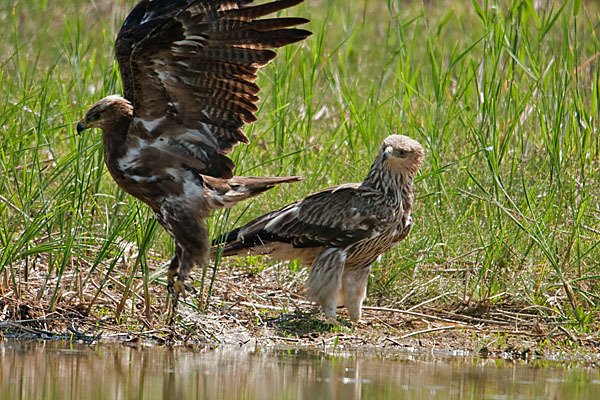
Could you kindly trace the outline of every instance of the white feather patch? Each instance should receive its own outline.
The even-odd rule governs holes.
[[[184,39],[185,40],[175,41],[172,43],[177,46],[172,47],[173,50],[177,52],[179,46],[189,46],[200,47],[201,45],[201,43],[199,43],[196,41]]]
[[[141,152],[141,148],[146,146],[146,141],[142,139],[132,137],[128,150],[123,157],[120,158],[118,162],[121,170],[125,170],[136,166],[140,156]],[[133,141],[136,140],[136,142]]]
[[[299,208],[296,206],[280,214],[275,218],[268,223],[265,227],[265,230],[270,230],[274,228],[290,217],[295,218],[297,217],[299,212]]]
[[[210,130],[207,124],[202,123],[202,130],[196,130],[188,129],[178,137],[182,140],[187,141],[196,144],[202,144],[208,147],[216,148],[218,144],[214,136]]]
[[[205,191],[203,187],[197,183],[197,177],[190,171],[186,171],[183,177],[184,183],[184,197],[188,199],[194,199],[203,198],[205,195]],[[166,170],[175,173],[179,173],[182,172],[175,169],[170,168]]]
[[[153,120],[146,120],[138,118],[136,118],[136,122],[142,124],[142,126],[149,132],[151,132],[159,125],[166,120],[166,116]]]

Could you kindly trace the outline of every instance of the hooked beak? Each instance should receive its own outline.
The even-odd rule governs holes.
[[[85,124],[84,120],[82,120],[78,122],[76,129],[78,134],[81,134],[81,132],[87,129],[87,125]]]

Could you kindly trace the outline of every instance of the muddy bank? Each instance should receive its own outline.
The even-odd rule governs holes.
[[[360,323],[349,324],[344,308],[338,310],[340,326],[332,327],[324,323],[324,318],[315,305],[300,295],[305,273],[300,272],[292,276],[275,266],[259,271],[234,266],[221,268],[213,281],[212,292],[208,298],[211,275],[207,270],[203,292],[188,296],[179,307],[177,319],[169,325],[166,290],[159,266],[156,280],[148,285],[148,296],[144,296],[144,282],[134,282],[128,290],[125,283],[115,280],[95,293],[78,290],[75,277],[63,277],[62,285],[70,289],[58,293],[54,308],[50,308],[52,282],[45,282],[44,276],[32,274],[27,282],[21,282],[19,294],[3,279],[0,303],[0,333],[2,337],[18,338],[69,339],[86,342],[113,341],[134,345],[145,343],[164,345],[212,346],[223,345],[280,345],[339,347],[351,348],[374,347],[395,349],[422,348],[474,353],[483,356],[528,359],[549,357],[563,352],[572,356],[594,353],[600,349],[599,332],[580,332],[557,315],[514,304],[509,296],[491,301],[469,302],[464,300],[441,298],[416,304],[402,304],[379,294],[369,295]],[[200,287],[201,276],[196,276],[196,286]],[[100,285],[92,280],[92,287]]]

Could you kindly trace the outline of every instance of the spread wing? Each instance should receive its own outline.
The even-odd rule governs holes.
[[[236,235],[245,247],[274,241],[278,241],[291,243],[295,247],[311,247],[320,246],[343,247],[373,235],[385,225],[388,218],[392,216],[392,210],[383,202],[379,201],[381,194],[361,187],[359,183],[342,185],[323,190],[307,197],[278,211],[271,212],[254,220],[230,234],[228,240],[233,239],[232,235]]]
[[[197,170],[209,175],[230,178],[233,165],[225,156],[239,142],[247,143],[248,139],[241,128],[246,123],[254,122],[259,88],[254,82],[258,68],[266,64],[277,55],[269,49],[280,47],[306,38],[311,32],[290,27],[308,22],[301,18],[257,19],[264,16],[298,4],[303,0],[282,0],[251,7],[248,0],[178,0],[174,1],[142,0],[127,18],[117,38],[115,46],[124,88],[124,95],[134,106],[134,119],[128,133],[144,140],[143,144],[159,148],[163,154],[175,155],[181,158],[180,165],[208,165]]]
[[[119,66],[121,78],[124,90],[124,97],[132,102],[134,96],[133,89],[133,79],[130,64],[130,58],[135,45],[143,40],[155,29],[163,24],[193,3],[194,0],[181,0],[161,1],[141,0],[129,14],[125,20],[118,34],[115,44],[115,51]]]

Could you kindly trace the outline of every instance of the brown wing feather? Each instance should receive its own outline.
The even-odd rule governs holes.
[[[257,69],[274,58],[277,54],[268,49],[286,45],[306,38],[311,33],[303,30],[286,28],[308,21],[301,18],[279,18],[259,20],[254,19],[300,3],[301,0],[283,0],[252,7],[244,6],[248,2],[199,0],[178,11],[171,10],[171,17],[152,30],[134,46],[130,59],[130,65],[133,87],[134,116],[138,123],[140,136],[152,137],[163,136],[180,136],[193,137],[202,142],[204,152],[228,153],[238,142],[249,142],[241,129],[244,124],[254,122],[259,88],[254,82]],[[187,146],[185,139],[178,141],[195,156],[204,157],[194,146]],[[173,122],[178,125],[180,129],[164,129],[168,126],[172,128]]]
[[[266,214],[252,221],[228,235],[227,241],[238,239],[242,242],[235,244],[235,248],[244,247],[250,247],[276,241],[290,243],[295,247],[307,247],[322,246],[343,247],[373,235],[384,224],[392,212],[386,204],[377,202],[377,198],[381,196],[357,183],[337,186],[315,193],[300,201],[292,204],[277,211]]]
[[[130,63],[131,54],[135,45],[144,39],[155,29],[189,6],[195,0],[181,0],[157,1],[141,0],[129,14],[123,24],[118,34],[115,44],[115,50],[116,56],[119,66],[124,95],[127,100],[133,101],[134,93],[133,81]]]

